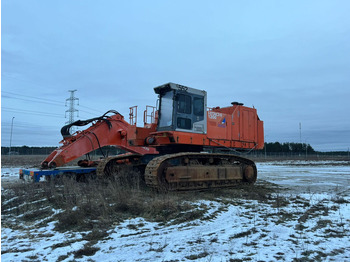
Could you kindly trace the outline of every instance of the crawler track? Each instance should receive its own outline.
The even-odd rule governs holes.
[[[120,183],[125,185],[129,183],[130,184],[135,183],[135,181],[139,181],[144,180],[143,176],[145,164],[140,163],[140,159],[142,156],[138,154],[125,154],[120,156],[109,157],[103,160],[99,163],[97,167],[96,172],[98,178],[104,178],[117,179]]]
[[[178,153],[157,157],[149,162],[145,170],[145,182],[150,187],[159,190],[184,191],[198,190],[212,188],[218,188],[231,187],[241,182],[254,183],[257,178],[257,170],[254,162],[248,159],[233,155],[223,154],[191,153]]]

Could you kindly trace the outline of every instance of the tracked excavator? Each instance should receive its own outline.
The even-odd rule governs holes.
[[[115,146],[125,151],[126,153],[93,161],[88,159],[81,160],[77,163],[83,171],[84,167],[99,177],[108,177],[112,175],[116,175],[124,169],[137,169],[148,187],[156,189],[179,191],[230,187],[242,182],[253,183],[257,180],[257,169],[255,163],[250,159],[243,157],[241,153],[255,149],[262,149],[264,145],[263,121],[259,119],[256,108],[245,107],[242,103],[234,102],[228,107],[221,107],[207,108],[207,95],[205,91],[173,83],[169,83],[153,88],[158,96],[157,107],[147,106],[144,112],[144,127],[137,127],[137,107],[131,107],[128,123],[121,114],[113,110],[108,111],[102,116],[83,121],[80,120],[65,126],[61,130],[63,140],[59,143],[63,145],[53,151],[41,164],[41,170],[57,170],[69,162],[105,146]],[[85,126],[90,125],[84,130],[71,134],[70,130],[75,126]]]

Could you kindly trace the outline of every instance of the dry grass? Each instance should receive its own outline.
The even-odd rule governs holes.
[[[228,204],[232,201],[238,202],[242,199],[258,200],[260,202],[269,202],[274,191],[269,185],[258,185],[254,186],[242,185],[232,189],[179,193],[174,192],[164,193],[155,192],[144,186],[142,184],[135,174],[124,174],[125,177],[131,177],[135,178],[126,185],[123,180],[118,179],[98,180],[89,180],[83,183],[68,177],[63,177],[55,181],[36,183],[19,183],[11,185],[7,189],[2,191],[2,205],[3,223],[10,227],[28,223],[36,223],[43,224],[56,220],[55,229],[60,232],[75,231],[92,231],[87,237],[89,241],[106,237],[106,231],[116,224],[133,217],[143,217],[147,220],[162,223],[170,223],[174,224],[192,221],[198,219],[205,219],[207,206],[199,206],[194,203],[201,199],[221,201]]]
[[[122,186],[115,180],[91,180],[85,183],[79,183],[72,179],[66,178],[62,178],[60,181],[43,183],[27,183],[10,185],[11,187],[2,191],[2,209],[3,219],[2,223],[12,227],[16,227],[20,221],[27,223],[37,222],[43,219],[42,223],[50,221],[57,221],[56,226],[56,230],[63,232],[71,230],[82,231],[90,231],[93,233],[89,238],[100,238],[105,236],[104,232],[112,225],[129,218],[141,216],[153,221],[164,222],[180,217],[193,207],[184,196],[170,193],[157,193],[141,186],[137,183],[128,186],[124,185]],[[186,220],[196,219],[196,217],[184,215]]]
[[[113,177],[107,180],[89,180],[83,183],[67,177],[63,177],[55,181],[36,183],[21,183],[9,184],[2,192],[2,213],[3,217],[2,224],[14,228],[22,227],[26,224],[38,223],[38,226],[46,224],[51,221],[56,221],[55,228],[59,232],[76,231],[91,231],[85,238],[90,242],[106,237],[106,231],[116,224],[133,217],[143,217],[147,220],[162,223],[180,223],[192,221],[198,219],[205,219],[206,213],[208,207],[195,205],[195,201],[203,199],[221,201],[230,204],[234,200],[237,204],[243,199],[257,200],[265,203],[270,202],[275,189],[272,184],[248,185],[240,185],[232,189],[216,190],[200,192],[187,192],[181,193],[171,192],[167,193],[161,192],[155,192],[146,187],[134,171],[130,170],[117,178]],[[11,161],[14,161],[16,166],[30,166],[41,162],[44,156],[11,156]],[[2,165],[11,164],[8,160],[8,156],[1,156],[7,159]]]
[[[10,155],[12,156],[6,155],[1,155],[1,166],[4,167],[32,167],[39,168],[41,163],[48,155]],[[86,157],[84,156],[82,157],[72,161],[69,163],[66,164],[68,165],[77,165],[78,160],[83,159]]]
[[[1,165],[2,167],[13,166],[18,166],[35,167],[39,167],[40,163],[45,159],[46,155],[10,155],[12,156],[6,155],[1,155]]]

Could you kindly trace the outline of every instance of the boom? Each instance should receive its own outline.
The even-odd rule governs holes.
[[[61,142],[63,145],[52,152],[41,164],[42,168],[55,168],[61,166],[86,154],[94,150],[99,149],[105,146],[114,145],[126,151],[143,155],[148,154],[157,154],[157,151],[153,148],[137,146],[133,146],[128,143],[128,137],[132,138],[137,132],[136,126],[131,125],[125,121],[122,115],[115,111],[109,111],[101,117],[83,121],[78,121],[62,128],[61,132],[63,136],[63,140]],[[78,131],[74,136],[70,135],[68,131],[71,126],[76,125],[84,125],[89,123],[93,122],[92,126],[83,131]],[[108,113],[113,113],[113,116],[107,116]],[[142,133],[141,131],[138,138],[141,139]],[[153,130],[149,128],[149,133]]]

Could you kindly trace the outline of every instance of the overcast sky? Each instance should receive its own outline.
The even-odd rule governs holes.
[[[301,125],[301,140],[319,151],[348,150],[350,145],[350,0],[271,1],[162,1],[89,1],[3,0],[1,8],[1,146],[9,146],[11,123],[13,116],[12,146],[58,146],[61,139],[60,128],[69,120],[65,116],[65,101],[70,95],[69,90],[77,89],[79,117],[75,116],[75,120],[96,117],[111,109],[115,109],[128,118],[129,106],[138,105],[140,117],[146,105],[154,105],[157,97],[152,88],[168,82],[172,82],[208,91],[208,106],[229,106],[233,100],[257,108],[260,119],[264,121],[266,142],[300,142],[299,122]]]

